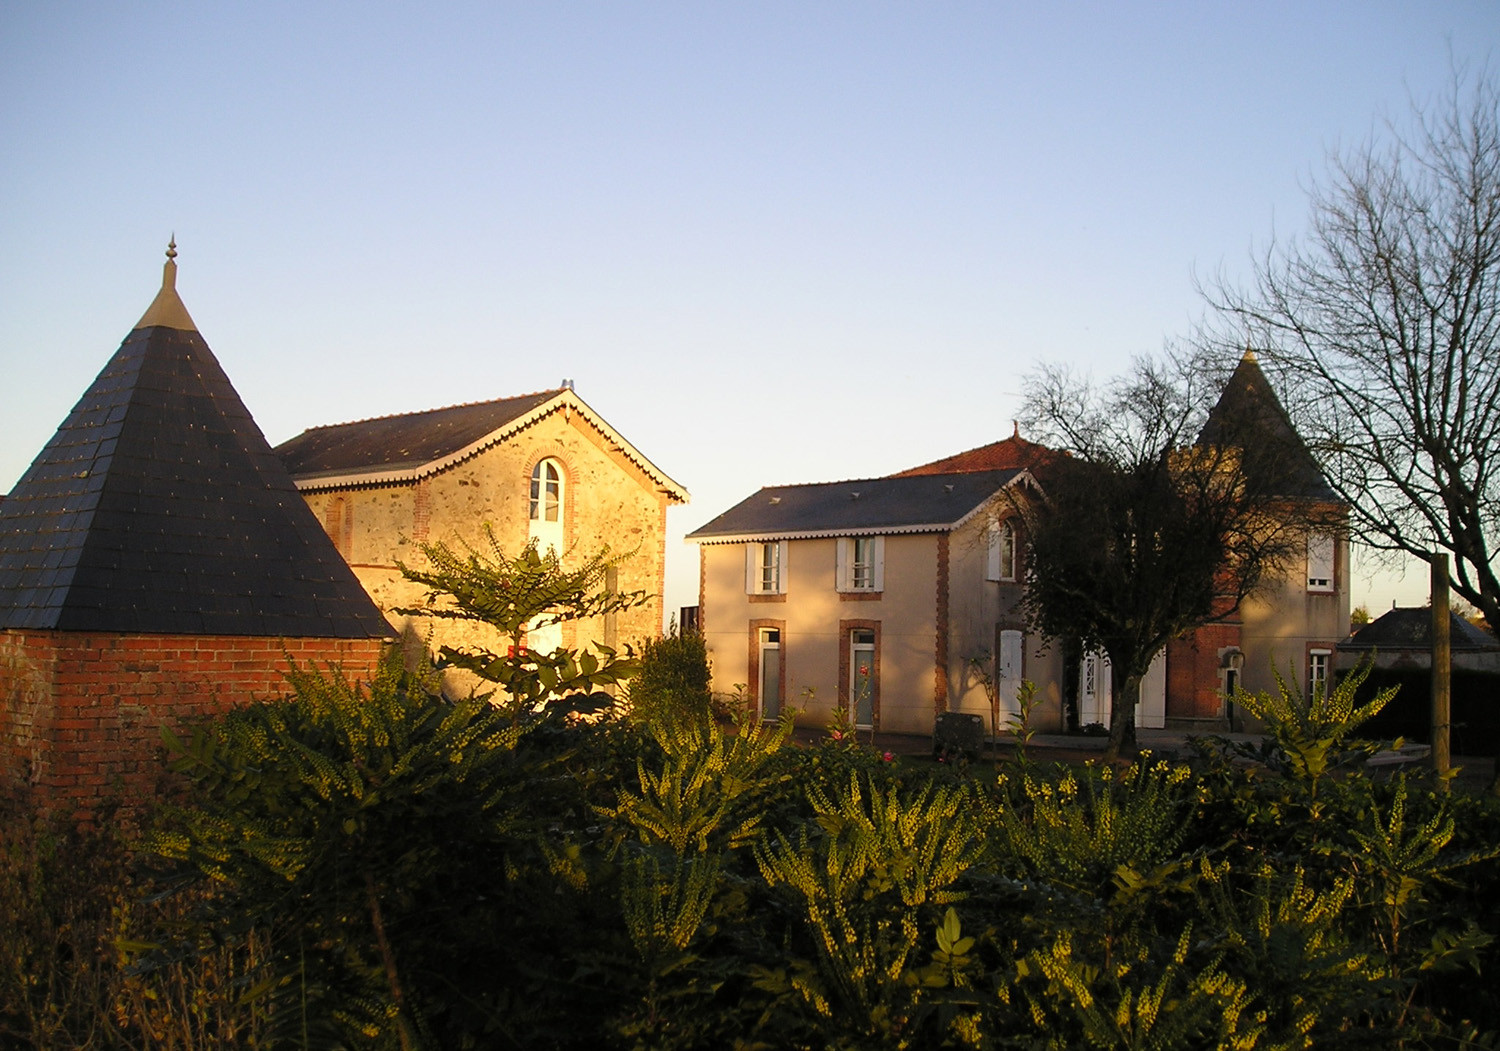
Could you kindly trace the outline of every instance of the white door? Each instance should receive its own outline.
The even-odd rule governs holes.
[[[1107,656],[1100,651],[1085,656],[1080,669],[1079,712],[1081,726],[1097,723],[1108,729],[1111,725],[1112,668]],[[1163,728],[1165,724],[1166,658],[1164,649],[1156,655],[1141,683],[1140,698],[1135,710],[1135,723],[1138,728]]]
[[[1096,651],[1085,655],[1081,663],[1079,681],[1079,727],[1086,727],[1092,724],[1100,724],[1107,729],[1110,725],[1111,705],[1111,668],[1107,657],[1104,653]]]

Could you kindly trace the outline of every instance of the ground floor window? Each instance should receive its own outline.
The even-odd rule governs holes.
[[[879,621],[843,620],[840,624],[840,706],[846,706],[847,715],[857,729],[874,729],[878,721],[879,699]]]
[[[754,694],[752,700],[762,721],[774,721],[780,718],[783,706],[785,673],[782,646],[783,626],[778,622],[756,622],[751,625],[751,683]]]

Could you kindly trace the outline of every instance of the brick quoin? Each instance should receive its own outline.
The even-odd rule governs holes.
[[[43,812],[68,811],[84,822],[92,820],[103,797],[113,795],[130,808],[158,799],[167,780],[160,731],[224,712],[235,705],[286,695],[291,691],[285,677],[291,665],[339,665],[350,679],[369,679],[386,645],[383,639],[276,639],[226,636],[94,635],[55,631],[0,631],[0,793],[12,800],[30,802]]]

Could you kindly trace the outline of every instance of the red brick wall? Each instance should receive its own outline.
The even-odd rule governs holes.
[[[1237,623],[1218,623],[1202,627],[1168,643],[1167,652],[1167,681],[1166,714],[1169,721],[1174,719],[1191,720],[1216,719],[1223,715],[1223,703],[1219,693],[1221,686],[1220,664],[1222,650],[1241,645],[1241,626]]]
[[[128,805],[154,799],[165,771],[161,762],[161,730],[250,701],[285,695],[289,660],[301,666],[340,664],[351,678],[368,678],[385,644],[379,639],[286,639],[228,636],[101,635],[53,631],[0,631],[0,791],[14,798],[29,798],[43,810],[70,809],[87,819],[101,799],[115,795]]]

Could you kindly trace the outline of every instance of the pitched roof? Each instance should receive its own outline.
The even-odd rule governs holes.
[[[466,460],[556,412],[575,413],[601,433],[676,502],[686,502],[689,493],[648,460],[584,402],[570,387],[531,394],[311,428],[274,448],[302,491],[416,480]]]
[[[1337,500],[1322,471],[1293,425],[1252,351],[1247,350],[1226,385],[1200,432],[1199,443],[1205,445],[1225,444],[1243,448],[1254,443],[1262,453],[1273,453],[1256,461],[1276,471],[1275,485],[1281,495],[1318,500]]]
[[[1030,477],[1020,469],[905,476],[764,488],[688,535],[687,539],[707,543],[816,537],[949,531],[973,515],[997,492]]]
[[[1024,468],[1034,474],[1042,473],[1063,454],[1047,447],[1021,438],[1018,427],[1011,437],[897,473],[891,477],[906,477],[919,475],[961,473]]]
[[[1406,607],[1392,609],[1337,645],[1339,650],[1373,650],[1385,653],[1398,650],[1431,650],[1432,641],[1432,611],[1430,607]],[[1450,649],[1454,651],[1487,651],[1500,650],[1500,641],[1492,634],[1470,623],[1450,610]]]
[[[175,262],[169,258],[159,295],[0,507],[0,628],[300,637],[380,638],[393,632],[313,516],[199,333],[175,291]]]

